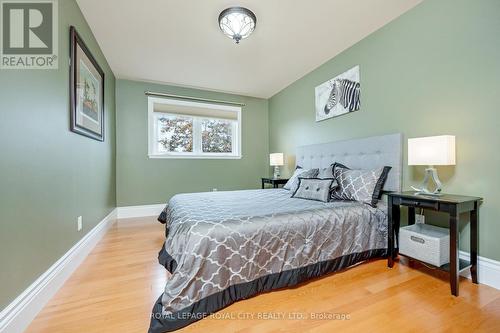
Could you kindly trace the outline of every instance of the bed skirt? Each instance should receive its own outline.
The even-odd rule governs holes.
[[[165,245],[164,243],[158,255],[158,260],[161,265],[165,267],[168,272],[173,273],[177,267],[177,263],[175,259],[165,250]]]
[[[387,249],[376,249],[359,253],[355,253],[336,258],[331,260],[319,262],[308,266],[267,275],[246,283],[233,285],[217,293],[210,295],[175,313],[166,315],[162,311],[162,297],[159,298],[155,304],[152,311],[149,333],[161,333],[174,331],[206,317],[232,304],[237,301],[251,297],[264,292],[286,287],[291,287],[308,280],[341,270],[366,260],[385,257],[387,256]],[[159,261],[169,272],[173,272],[177,265],[176,261],[166,252],[163,246],[159,254]]]

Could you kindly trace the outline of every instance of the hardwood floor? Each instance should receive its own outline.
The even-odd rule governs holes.
[[[377,260],[291,288],[267,293],[234,304],[217,313],[214,317],[204,319],[177,332],[391,332],[418,332],[422,331],[439,332],[500,332],[500,291],[483,285],[475,285],[464,279],[460,283],[460,298],[451,296],[446,275],[431,271],[423,266],[413,270],[405,264],[397,262],[393,269],[387,269],[385,260]],[[157,262],[157,254],[164,240],[164,228],[152,218],[120,220],[113,226],[80,267],[30,325],[27,332],[87,332],[147,332],[152,305],[162,292],[168,273]],[[331,319],[317,318],[336,314],[344,318]]]

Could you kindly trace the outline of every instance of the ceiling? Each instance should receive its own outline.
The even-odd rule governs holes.
[[[224,0],[77,0],[80,7],[111,67],[117,78],[157,82],[234,93],[256,97],[269,98],[293,82],[400,15],[423,0],[412,0]],[[252,10],[257,15],[257,27],[252,35],[237,45],[219,31],[217,19],[223,9],[235,5],[243,6]]]

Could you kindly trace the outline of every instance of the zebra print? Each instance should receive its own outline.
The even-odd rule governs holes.
[[[335,80],[327,103],[324,108],[325,114],[329,114],[330,110],[335,107],[336,104],[339,103],[346,109],[350,112],[359,110],[360,106],[360,83],[356,82],[346,79],[340,80]]]
[[[341,87],[340,102],[342,106],[350,111],[354,111],[359,110],[360,104],[360,83],[356,82],[345,79],[341,81]]]
[[[326,105],[325,104],[324,111],[327,116],[331,110],[331,109],[335,107],[337,103],[337,96],[338,94],[337,89],[337,85],[336,81],[335,81],[331,90],[329,98]]]

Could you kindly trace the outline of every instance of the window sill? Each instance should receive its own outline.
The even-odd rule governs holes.
[[[241,159],[242,157],[241,155],[233,156],[230,155],[226,156],[215,156],[193,155],[180,155],[160,154],[150,155],[147,156],[151,159]]]

